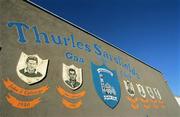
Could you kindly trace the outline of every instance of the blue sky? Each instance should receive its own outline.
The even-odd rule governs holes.
[[[71,22],[98,36],[116,46],[124,50],[130,54],[161,71],[168,82],[168,84],[174,95],[180,96],[180,32],[180,0],[109,0],[47,0],[30,0]]]

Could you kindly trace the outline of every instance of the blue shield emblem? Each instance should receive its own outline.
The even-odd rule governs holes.
[[[117,76],[116,71],[111,70],[107,67],[104,65],[99,66],[94,64],[94,63],[91,62],[91,70],[93,78],[94,86],[96,90],[96,91],[99,96],[103,101],[106,105],[108,105],[111,109],[115,108],[119,101],[121,96],[120,89],[120,84],[118,78],[117,80]]]

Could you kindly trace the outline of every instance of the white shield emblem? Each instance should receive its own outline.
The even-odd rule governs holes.
[[[78,89],[82,84],[82,69],[80,68],[75,67],[77,66],[71,65],[69,66],[63,63],[63,77],[62,75],[64,83],[71,89],[74,90]]]
[[[135,92],[134,87],[132,83],[133,82],[131,82],[127,80],[125,81],[124,79],[124,82],[125,88],[128,93],[131,97],[134,97],[135,96]]]
[[[152,89],[150,88],[152,87],[146,86],[146,89],[149,95],[152,99],[155,99],[155,97]]]
[[[48,63],[48,62],[47,58],[46,60],[42,60],[38,55],[28,55],[23,52],[22,52],[20,56],[19,61],[17,65],[16,70],[17,74],[21,80],[22,80],[26,83],[29,84],[33,84],[38,82],[42,80],[46,75]]]
[[[140,95],[144,98],[146,98],[146,93],[142,85],[140,84],[136,84],[137,87]]]

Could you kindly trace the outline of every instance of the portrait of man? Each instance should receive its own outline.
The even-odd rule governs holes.
[[[82,84],[83,83],[82,80],[83,82],[82,73],[82,69],[77,67],[73,65],[69,65],[69,66],[63,63],[63,67],[62,65],[63,68],[62,73],[63,71],[62,76],[62,78],[66,86],[68,86],[70,89],[75,90],[79,88]]]
[[[22,52],[19,59],[16,69],[16,70],[18,77],[26,83],[29,84],[33,84],[38,82],[45,78],[47,71],[48,63],[48,59],[42,60],[44,59],[42,59],[36,54],[32,55],[28,55],[23,52]]]
[[[68,71],[68,73],[69,79],[65,81],[70,87],[75,88],[79,86],[81,84],[76,80],[77,76],[76,71],[74,69],[70,68]]]
[[[43,75],[41,73],[37,71],[38,62],[38,58],[34,56],[29,56],[26,60],[25,65],[26,63],[26,68],[21,69],[20,72],[21,73],[26,76],[29,77],[40,77]]]

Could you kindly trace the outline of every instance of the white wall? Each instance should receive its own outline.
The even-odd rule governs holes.
[[[177,101],[180,107],[180,97],[175,97],[175,98]]]

